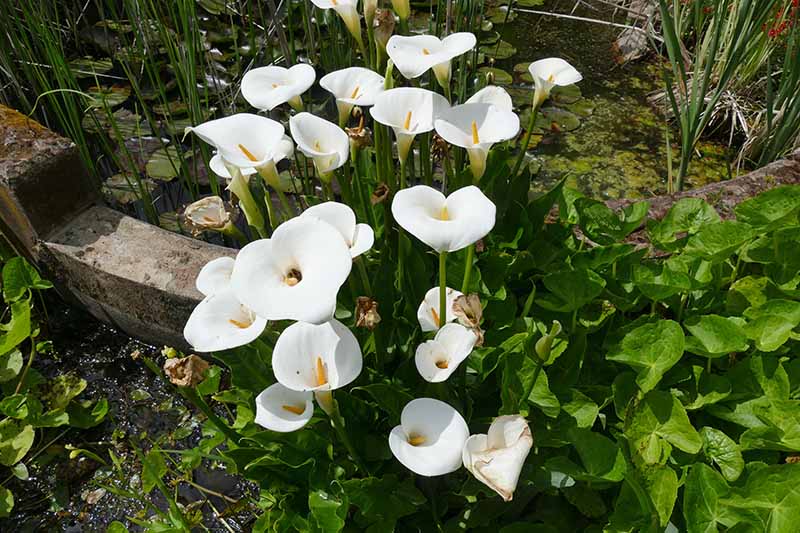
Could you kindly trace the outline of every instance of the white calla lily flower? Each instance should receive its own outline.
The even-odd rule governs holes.
[[[314,408],[311,393],[291,390],[276,382],[260,393],[256,398],[256,410],[254,422],[267,429],[278,432],[290,432],[298,430],[305,426],[313,415]]]
[[[331,225],[340,233],[350,250],[351,256],[354,258],[369,250],[374,243],[374,231],[369,225],[362,223],[356,223],[356,216],[352,209],[345,204],[329,201],[308,208],[300,215],[304,217],[315,217]]]
[[[507,111],[492,104],[480,103],[465,103],[443,111],[435,122],[436,132],[449,143],[466,149],[469,155],[471,170],[476,181],[484,174],[489,151],[495,143],[505,141],[515,137],[519,131],[520,122],[517,114],[512,111]]]
[[[478,434],[470,436],[463,447],[463,462],[466,468],[480,481],[495,491],[506,501],[511,501],[518,482],[521,470],[533,444],[531,431],[525,419],[518,415],[504,415],[494,419],[487,434]]]
[[[332,391],[347,385],[356,379],[362,370],[363,360],[359,343],[351,331],[339,321],[333,319],[323,324],[317,325],[297,321],[283,331],[276,342],[272,356],[272,366],[276,379],[287,388],[297,391]]]
[[[249,104],[257,109],[269,111],[284,103],[288,103],[297,111],[302,110],[302,100],[301,95],[312,86],[316,78],[315,70],[311,65],[300,63],[288,68],[277,66],[267,66],[252,69],[245,73],[242,79],[241,86],[242,95]]]
[[[426,185],[418,185],[397,192],[394,197],[391,210],[394,218],[402,228],[438,252],[454,252],[466,247],[487,235],[495,225],[496,207],[476,186],[470,186],[457,190],[446,197],[439,191]]]
[[[329,178],[330,173],[344,165],[347,161],[349,156],[349,137],[340,127],[331,122],[306,112],[296,114],[290,118],[289,125],[291,134],[297,144],[297,148],[304,154],[313,159],[317,171],[323,179]]]
[[[280,225],[274,232],[271,238],[254,241],[242,248],[237,255],[231,280],[232,287],[239,300],[260,316],[270,320],[300,320],[313,323],[323,323],[332,318],[335,309],[338,290],[347,278],[352,266],[351,253],[338,231],[329,224],[314,217],[296,217]]]
[[[462,296],[461,292],[446,286],[446,317],[442,321],[440,315],[440,287],[437,286],[430,289],[426,294],[417,311],[417,317],[421,328],[423,332],[437,331],[442,325],[457,319],[453,309],[453,304],[458,297]]]
[[[245,167],[240,169],[241,173],[246,177],[256,173],[260,173],[264,179],[266,183],[274,188],[278,188],[279,181],[277,169],[277,164],[285,159],[292,157],[294,152],[294,144],[291,138],[287,135],[283,135],[272,147],[270,160],[264,162],[259,169],[252,167]],[[232,177],[221,154],[216,153],[209,162],[209,167],[214,173],[223,178],[230,180]]]
[[[417,348],[415,356],[415,362],[419,373],[426,381],[434,383],[445,381],[471,353],[478,338],[473,331],[457,323],[449,323],[441,327],[433,339],[420,344]]]
[[[221,154],[216,152],[209,161],[209,169],[218,176],[227,180],[233,179],[227,168],[226,163]],[[259,172],[253,167],[246,167],[239,169],[243,176],[248,177]]]
[[[449,108],[449,104],[443,96],[428,90],[416,88],[396,88],[385,91],[376,97],[374,106],[369,110],[374,120],[393,129],[397,140],[398,154],[400,161],[405,161],[415,136],[419,134],[433,130],[435,120],[443,110]]]
[[[210,261],[202,267],[196,279],[196,287],[199,292],[205,296],[210,296],[230,289],[230,281],[235,261],[232,257],[221,257]]]
[[[329,73],[320,80],[320,85],[335,97],[339,118],[339,126],[344,126],[354,106],[364,107],[373,105],[377,96],[384,91],[384,77],[369,69],[361,67],[350,67]]]
[[[273,162],[276,152],[281,149],[280,145],[284,137],[284,128],[282,124],[266,117],[248,113],[240,113],[218,119],[212,120],[193,127],[187,127],[185,131],[192,132],[197,135],[204,141],[217,149],[224,163],[243,169],[257,168]]]
[[[246,345],[260,336],[267,324],[267,320],[258,316],[249,308],[241,304],[231,290],[225,290],[205,297],[194,309],[184,327],[184,338],[197,352],[215,352]]]
[[[413,79],[419,77],[430,69],[434,70],[435,76],[442,87],[449,87],[451,68],[451,60],[465,53],[475,47],[477,41],[475,35],[469,32],[457,32],[449,35],[443,39],[430,35],[404,36],[394,35],[389,39],[386,49],[388,54],[395,66],[406,79]]]
[[[549,95],[551,89],[555,86],[565,86],[577,83],[582,80],[582,75],[571,65],[566,61],[560,58],[547,58],[530,63],[528,68],[537,89],[545,95]]]
[[[469,429],[464,419],[453,407],[439,400],[428,398],[419,398],[411,401],[403,409],[401,416],[401,423],[392,430],[389,436],[390,449],[396,458],[408,469],[420,475],[429,477],[443,475],[459,469],[462,465],[462,449],[469,435]]]
[[[513,103],[511,98],[507,91],[501,87],[492,85],[488,85],[471,96],[464,104],[491,104],[505,111],[513,111]]]
[[[357,9],[358,0],[312,0],[312,3],[317,7],[324,10],[332,9],[340,16],[348,30],[363,50],[364,46],[361,33],[360,18]]]

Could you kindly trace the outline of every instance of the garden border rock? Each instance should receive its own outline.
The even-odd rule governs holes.
[[[82,166],[76,145],[20,114],[0,105],[0,218],[2,229],[24,253],[36,261],[66,298],[83,306],[93,315],[132,336],[150,343],[186,347],[182,332],[185,321],[202,296],[195,288],[195,276],[207,261],[224,255],[233,256],[236,251],[173,233],[135,219],[101,205],[101,197]],[[730,217],[737,203],[775,185],[800,183],[800,150],[792,156],[740,177],[682,193],[651,198],[650,215],[659,219],[677,199],[689,196],[704,198],[717,208],[723,217]],[[637,200],[607,201],[610,208],[619,208]]]

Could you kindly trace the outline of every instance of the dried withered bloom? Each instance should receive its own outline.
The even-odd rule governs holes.
[[[431,142],[431,155],[435,161],[439,161],[444,160],[448,154],[449,148],[449,144],[441,137],[437,134],[433,134]]]
[[[395,24],[394,14],[391,10],[385,9],[376,9],[375,16],[373,22],[374,38],[377,45],[380,49],[385,50],[387,42],[394,32]]]
[[[485,243],[482,238],[475,242],[475,253],[483,253],[485,250]]]
[[[786,456],[785,462],[788,464],[800,463],[800,455],[791,455],[787,457]]]
[[[361,296],[357,298],[356,315],[356,327],[364,327],[370,330],[374,330],[380,322],[381,318],[377,310],[378,306],[378,302],[369,297]]]
[[[177,386],[184,387],[195,386],[203,381],[206,371],[210,366],[205,360],[193,354],[186,357],[180,358],[170,358],[164,363],[163,368],[171,383]]]
[[[372,139],[369,129],[364,127],[364,114],[362,112],[359,118],[359,123],[357,127],[353,128],[346,128],[345,130],[350,140],[351,147],[355,148],[357,150],[372,145]]]
[[[464,326],[472,330],[478,338],[475,346],[482,346],[484,339],[484,332],[480,327],[480,323],[482,319],[482,308],[479,296],[475,293],[468,294],[459,296],[453,303],[453,311],[459,323]]]
[[[376,205],[383,202],[388,198],[389,194],[389,186],[385,183],[379,183],[373,192],[371,196],[370,201],[372,205]]]
[[[216,231],[221,232],[225,231],[232,225],[232,221],[235,217],[234,209],[230,205],[225,203],[219,196],[209,196],[196,201],[186,207],[182,216],[185,226],[196,236],[205,231]]]

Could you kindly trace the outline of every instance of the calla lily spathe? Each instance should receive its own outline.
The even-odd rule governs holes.
[[[518,482],[521,470],[533,444],[531,431],[525,419],[518,415],[506,415],[495,418],[486,434],[471,435],[463,447],[463,462],[465,467],[480,481],[495,491],[506,501],[511,501]]]
[[[364,46],[361,32],[360,19],[357,9],[358,0],[312,0],[312,3],[317,7],[324,10],[333,9],[341,18],[345,24],[348,30],[363,50]]]
[[[415,79],[432,68],[438,81],[444,88],[449,86],[452,59],[461,55],[475,47],[477,41],[475,35],[469,32],[460,32],[449,35],[443,39],[430,35],[404,36],[395,35],[390,38],[386,47],[387,53],[396,67],[406,79]]]
[[[305,426],[313,415],[314,408],[312,398],[312,393],[291,390],[276,382],[260,393],[256,398],[256,404],[255,423],[267,429],[278,432],[290,432],[298,430]]]
[[[209,161],[209,168],[218,176],[227,180],[233,179],[226,166],[226,163],[221,154],[216,152]],[[252,167],[240,168],[241,174],[247,177],[257,173],[256,169]]]
[[[290,118],[289,125],[290,131],[300,151],[307,156],[312,158],[318,173],[324,178],[329,176],[331,172],[345,164],[349,156],[349,137],[340,127],[326,120],[306,112],[296,114]]]
[[[325,202],[306,209],[301,216],[306,217],[315,217],[333,226],[341,235],[348,247],[353,258],[369,250],[374,243],[374,231],[368,224],[356,223],[356,215],[351,208],[345,204],[334,202]]]
[[[455,300],[463,294],[459,291],[448,287],[446,289],[446,317],[441,321],[440,312],[440,287],[437,286],[430,289],[426,294],[417,311],[417,317],[421,328],[423,332],[437,331],[443,325],[456,319],[453,307]]]
[[[272,356],[272,366],[276,379],[285,387],[292,390],[314,392],[335,390],[347,385],[356,379],[362,370],[363,360],[359,343],[351,331],[337,320],[333,319],[323,324],[317,325],[297,321],[283,331],[276,342]]]
[[[266,117],[248,113],[240,113],[209,121],[196,126],[186,128],[186,132],[192,132],[197,135],[204,141],[217,149],[224,163],[243,169],[258,168],[273,161],[279,151],[284,137],[284,128],[282,124]]]
[[[245,177],[249,176],[257,172],[261,174],[266,183],[274,188],[279,188],[286,189],[285,184],[281,184],[277,168],[277,164],[285,159],[292,157],[294,150],[294,144],[291,138],[287,135],[283,135],[272,147],[270,160],[263,163],[258,170],[255,168],[241,168],[240,170]],[[231,179],[231,175],[226,166],[225,161],[220,154],[215,154],[209,162],[209,166],[215,174],[226,179]]]
[[[385,91],[376,97],[374,106],[370,110],[372,117],[378,122],[393,129],[397,139],[398,154],[400,161],[405,161],[414,138],[418,134],[430,131],[434,128],[434,120],[450,105],[443,96],[428,90],[416,88],[398,88]]]
[[[210,296],[230,289],[230,281],[235,261],[232,257],[221,257],[210,261],[203,266],[196,279],[196,287],[199,292],[205,296]]]
[[[440,191],[428,186],[419,185],[396,192],[392,204],[392,214],[399,225],[418,239],[438,252],[454,252],[466,247],[487,235],[493,228],[495,223],[496,207],[476,186],[469,186],[458,190],[445,197]]]
[[[492,104],[480,103],[465,103],[443,111],[435,122],[436,132],[449,143],[466,149],[469,155],[471,171],[476,181],[484,174],[489,151],[494,144],[514,138],[519,131],[519,117],[512,111],[505,110]]]
[[[443,326],[439,329],[434,339],[426,341],[418,346],[415,356],[415,363],[419,373],[426,381],[434,383],[445,381],[471,353],[478,338],[471,330],[459,324],[451,323]]]
[[[528,69],[534,81],[537,91],[539,91],[545,96],[549,95],[551,89],[555,86],[565,86],[577,83],[582,80],[582,75],[571,65],[566,61],[560,58],[547,58],[533,62],[529,65]]]
[[[258,316],[249,308],[241,304],[231,290],[225,290],[207,295],[194,309],[184,327],[184,338],[197,352],[215,352],[246,345],[260,336],[267,324],[267,320]]]
[[[474,94],[464,103],[467,104],[491,104],[505,111],[513,111],[513,103],[511,98],[507,91],[501,87],[492,85],[485,87]]]
[[[271,238],[254,241],[242,248],[237,256],[231,278],[232,287],[239,300],[260,316],[272,320],[299,320],[319,324],[331,319],[335,310],[337,293],[349,274],[352,266],[352,259],[349,249],[339,233],[333,226],[314,217],[296,217],[280,225],[274,232]]]
[[[291,67],[268,66],[252,69],[245,73],[242,79],[241,86],[242,95],[249,104],[257,109],[269,111],[284,103],[288,103],[296,110],[302,110],[302,104],[301,95],[312,86],[316,78],[315,70],[311,65],[299,63]]]
[[[464,419],[453,407],[439,400],[428,398],[417,398],[406,404],[401,414],[401,423],[392,430],[389,436],[390,449],[396,458],[408,469],[420,475],[428,477],[443,475],[459,469],[462,465],[462,449],[469,435],[469,429]]]
[[[351,67],[332,72],[324,76],[320,81],[320,85],[334,96],[336,100],[340,126],[344,126],[354,106],[364,107],[373,105],[377,96],[384,90],[384,77],[369,69],[361,67]]]

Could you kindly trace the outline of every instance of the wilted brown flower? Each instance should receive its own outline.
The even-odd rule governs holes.
[[[372,205],[376,205],[383,202],[388,198],[389,194],[389,186],[385,183],[379,183],[373,192],[371,196],[370,201]]]
[[[363,112],[360,116],[358,126],[354,128],[346,128],[345,130],[349,137],[351,146],[357,150],[371,145],[372,141],[370,131],[364,127],[364,116]]]
[[[787,464],[800,463],[800,455],[791,455],[787,457],[786,457],[785,461]]]
[[[482,346],[484,339],[484,332],[480,327],[480,323],[482,319],[482,307],[479,297],[475,292],[470,294],[462,295],[456,298],[453,304],[453,311],[459,323],[464,326],[472,330],[478,338],[475,346]]]
[[[180,358],[170,358],[164,363],[163,368],[171,383],[177,386],[186,387],[195,386],[203,381],[205,372],[209,368],[209,364],[205,360],[193,354],[186,357]]]
[[[378,306],[378,302],[369,297],[361,296],[357,298],[356,317],[356,327],[365,327],[370,330],[374,330],[375,328],[381,320],[381,318],[377,310]]]
[[[433,159],[439,161],[444,160],[447,155],[449,151],[449,144],[441,137],[437,134],[433,134],[431,141],[431,155]]]
[[[485,243],[482,238],[475,242],[475,253],[481,253],[485,251]]]
[[[185,226],[196,236],[205,231],[224,231],[231,225],[235,214],[234,210],[230,205],[225,203],[219,196],[209,196],[196,201],[186,207],[182,216]]]
[[[391,10],[385,9],[377,9],[375,13],[373,24],[375,41],[379,48],[385,50],[387,42],[394,32],[395,24],[394,14]]]

